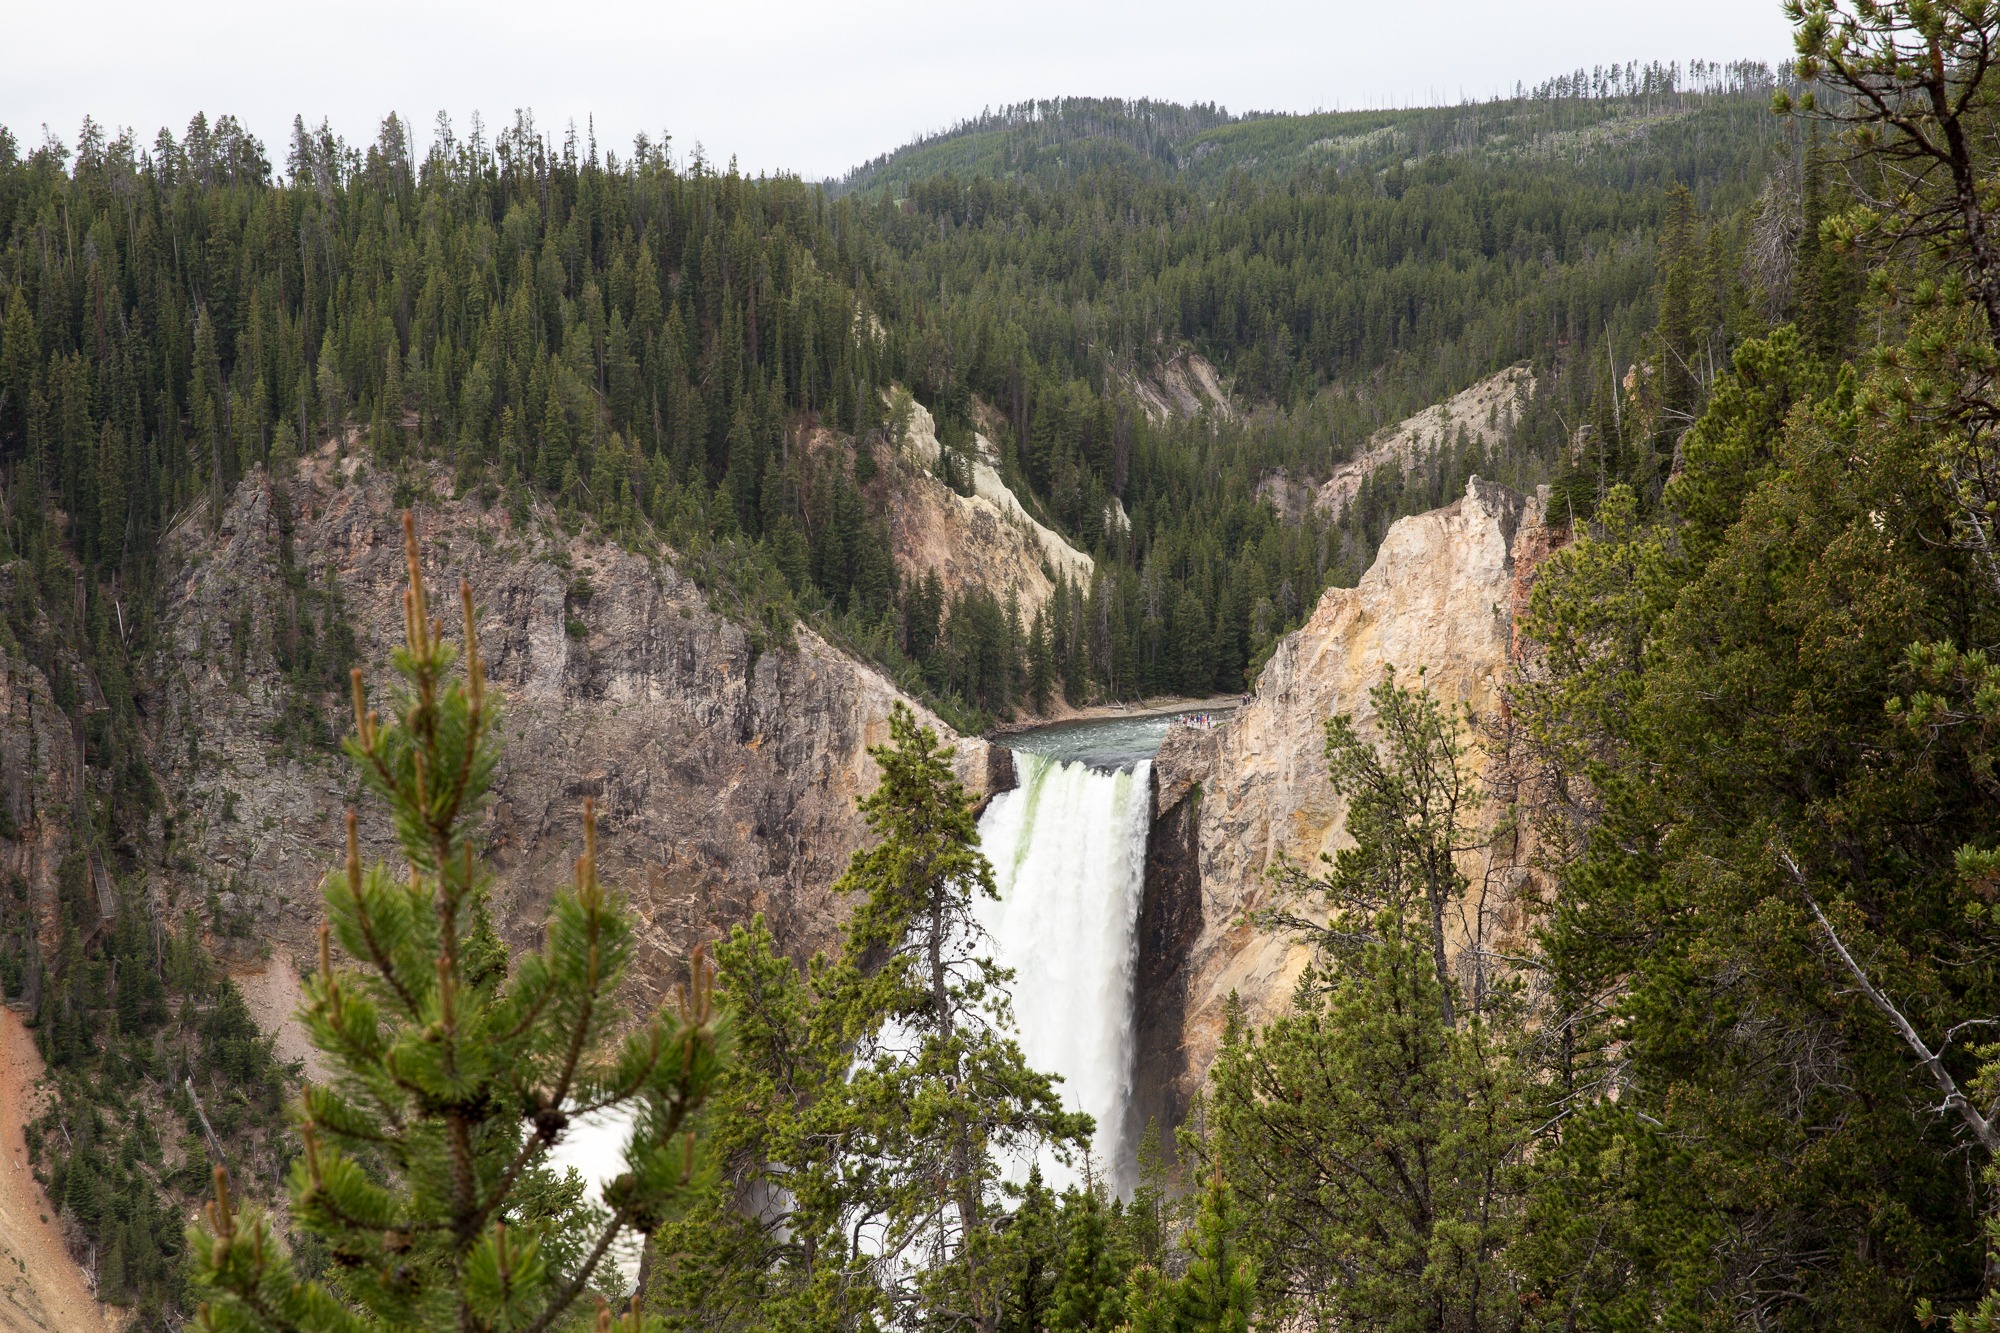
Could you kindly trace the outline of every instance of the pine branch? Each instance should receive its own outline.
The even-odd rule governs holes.
[[[1795,881],[1808,906],[1842,962],[1863,993],[1889,1021],[1945,1096],[1945,1105],[1953,1108],[1988,1153],[2000,1153],[2000,1129],[1967,1098],[1937,1053],[1932,1051],[1902,1012],[1872,981],[1844,944],[1813,895],[1808,880],[1786,849],[1776,848],[1776,857]]]

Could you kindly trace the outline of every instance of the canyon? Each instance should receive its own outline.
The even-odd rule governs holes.
[[[1369,693],[1393,667],[1404,685],[1420,683],[1453,708],[1468,709],[1467,766],[1490,788],[1506,779],[1481,731],[1498,719],[1516,646],[1513,626],[1538,564],[1555,544],[1545,523],[1546,493],[1528,497],[1474,477],[1463,497],[1443,509],[1399,520],[1388,530],[1375,562],[1356,587],[1327,589],[1306,624],[1279,643],[1245,705],[1219,728],[1170,731],[1154,763],[1154,814],[1149,840],[1146,892],[1139,925],[1134,1123],[1177,1124],[1214,1056],[1233,1003],[1249,1025],[1266,1020],[1283,1007],[1312,949],[1297,937],[1257,926],[1253,916],[1273,905],[1279,888],[1269,872],[1285,862],[1311,871],[1320,856],[1345,845],[1345,810],[1325,775],[1325,724],[1334,714],[1350,714],[1364,739],[1377,736]],[[1519,845],[1504,837],[1463,860],[1460,868],[1486,896],[1502,939],[1523,929],[1522,895],[1532,884]]]
[[[642,926],[641,994],[666,994],[693,946],[760,911],[798,956],[830,943],[845,908],[827,891],[866,834],[854,804],[874,781],[867,747],[884,739],[890,708],[907,701],[888,679],[799,625],[793,644],[760,648],[675,568],[670,555],[565,534],[552,515],[538,514],[526,530],[468,498],[418,503],[428,574],[440,587],[466,577],[482,604],[482,647],[505,705],[506,746],[487,830],[497,920],[515,945],[529,944],[578,840],[576,816],[585,795],[597,800],[606,878],[624,891]],[[1280,1009],[1309,950],[1297,940],[1257,928],[1249,918],[1272,902],[1271,868],[1283,859],[1308,866],[1344,838],[1343,810],[1324,777],[1324,721],[1346,711],[1371,735],[1370,689],[1392,665],[1480,720],[1495,717],[1514,648],[1513,620],[1532,566],[1551,546],[1539,500],[1475,478],[1454,505],[1396,522],[1357,588],[1326,590],[1308,621],[1278,645],[1244,707],[1215,729],[1172,728],[1150,773],[1152,817],[1140,826],[1145,880],[1132,943],[1134,1080],[1124,1137],[1129,1144],[1148,1120],[1176,1123],[1212,1058],[1232,995],[1253,1023]],[[318,923],[317,885],[352,787],[339,757],[270,743],[287,685],[270,666],[279,542],[307,581],[339,586],[363,660],[380,664],[402,627],[394,611],[405,568],[389,480],[327,450],[301,467],[286,536],[269,485],[245,485],[213,532],[192,524],[176,537],[179,569],[169,607],[176,655],[160,720],[182,868],[156,884],[170,912],[200,909],[204,898],[250,920],[279,957],[274,984],[248,945],[234,944],[258,994],[292,995],[282,979]],[[952,745],[967,788],[986,796],[1015,786],[1015,757],[998,741],[961,736],[924,714]],[[1522,872],[1496,860],[1475,870],[1511,894]],[[368,829],[367,850],[387,853],[386,829]],[[261,1016],[282,1029],[284,1005],[268,1004]],[[1483,774],[1489,751],[1473,744],[1468,759]]]
[[[582,800],[598,803],[603,868],[639,918],[642,953],[634,999],[657,1000],[682,976],[688,951],[758,912],[798,957],[830,943],[846,908],[827,891],[866,834],[854,803],[875,781],[867,746],[885,740],[891,708],[911,705],[955,747],[959,777],[984,798],[1015,788],[1017,769],[1106,800],[1110,789],[984,738],[960,736],[901,694],[890,680],[799,624],[788,642],[768,642],[719,613],[668,552],[570,531],[553,511],[511,512],[452,495],[440,469],[419,494],[329,445],[281,486],[262,475],[240,486],[215,523],[197,517],[172,534],[162,685],[151,707],[169,853],[145,886],[165,920],[191,912],[222,924],[211,939],[290,1058],[306,1055],[290,1010],[319,915],[317,887],[355,787],[331,748],[281,741],[284,719],[314,704],[279,664],[286,635],[299,632],[297,590],[322,589],[319,633],[342,623],[379,699],[406,569],[399,514],[407,502],[422,533],[426,578],[442,592],[463,578],[475,589],[488,676],[504,701],[506,747],[486,828],[496,920],[515,947],[530,946],[578,843]],[[1044,1012],[1062,981],[1017,945],[1039,995],[1026,1016],[1052,1061],[1127,1065],[1075,1088],[1102,1120],[1111,1178],[1129,1184],[1132,1148],[1149,1121],[1171,1130],[1202,1083],[1232,1005],[1251,1023],[1281,1010],[1310,948],[1251,919],[1273,901],[1272,866],[1309,863],[1343,842],[1343,810],[1324,777],[1324,720],[1345,711],[1370,735],[1369,690],[1392,665],[1480,720],[1495,717],[1515,647],[1513,624],[1535,564],[1554,545],[1537,498],[1474,479],[1454,505],[1396,522],[1358,587],[1325,591],[1307,623],[1279,643],[1245,704],[1214,728],[1172,727],[1156,758],[1118,779],[1140,785],[1116,837],[1091,856],[1131,867],[1112,913],[1084,914],[1107,938],[1087,951],[1095,1003],[1131,1008],[1080,1041]],[[0,727],[9,785],[0,794],[18,829],[9,866],[44,905],[68,841],[58,811],[73,794],[76,745],[38,674],[11,663]],[[1030,521],[932,482],[951,497],[943,544],[964,537],[966,515],[994,523],[1017,554],[997,571],[1024,600],[1065,558]],[[1052,810],[1024,819],[1019,804],[994,807],[1010,898],[1021,872],[1063,863],[1062,849],[1030,846],[1032,828],[1083,829]],[[1518,931],[1525,871],[1497,845],[1469,870],[1499,890],[1503,927]],[[1062,904],[1043,895],[994,910],[995,931],[1042,941]],[[363,823],[367,854],[392,851],[387,829]],[[935,441],[926,414],[913,421],[912,439]],[[1483,773],[1489,752],[1475,744],[1468,755]]]
[[[517,948],[537,940],[550,894],[566,882],[586,796],[598,807],[602,871],[640,919],[642,995],[662,996],[681,976],[689,950],[758,912],[800,957],[829,942],[842,910],[827,891],[865,832],[855,802],[874,782],[867,746],[885,741],[891,708],[908,701],[887,678],[798,624],[787,642],[767,642],[719,613],[668,552],[569,533],[552,511],[536,508],[522,526],[511,513],[448,494],[449,475],[434,474],[431,494],[410,497],[436,605],[452,607],[460,578],[475,590],[488,679],[501,697],[504,747],[485,829],[496,921]],[[399,598],[407,576],[394,482],[330,447],[304,463],[284,495],[265,478],[243,485],[213,528],[197,519],[173,533],[165,617],[172,648],[155,713],[163,785],[172,795],[174,866],[153,884],[165,912],[214,912],[283,954],[305,950],[319,921],[318,886],[354,788],[347,761],[328,747],[273,741],[286,712],[310,706],[278,663],[279,637],[291,631],[287,586],[336,590],[375,699],[388,684],[384,665],[403,632]],[[911,705],[956,746],[960,775],[975,792],[989,789],[988,763],[1006,757]],[[364,821],[364,856],[391,852],[387,827]],[[351,724],[332,703],[323,724],[336,736]],[[225,935],[223,950],[253,951]]]

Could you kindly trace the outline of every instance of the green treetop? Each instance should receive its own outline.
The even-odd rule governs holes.
[[[628,1232],[649,1233],[672,1215],[705,1167],[695,1117],[724,1063],[701,958],[675,1012],[662,1011],[629,1032],[615,995],[632,957],[631,926],[595,873],[593,815],[585,805],[585,843],[572,890],[555,895],[542,949],[509,963],[482,910],[488,880],[471,829],[496,761],[495,702],[485,688],[470,587],[461,586],[464,650],[444,641],[428,613],[413,524],[404,517],[411,586],[403,595],[408,640],[392,659],[405,683],[388,724],[368,708],[359,672],[353,676],[357,732],[346,744],[366,786],[387,806],[406,861],[404,873],[362,864],[350,811],[345,868],[327,878],[319,973],[308,981],[304,1020],[332,1075],[307,1089],[298,1112],[304,1151],[290,1178],[291,1221],[322,1243],[334,1262],[327,1281],[303,1279],[263,1213],[233,1205],[223,1172],[195,1245],[195,1280],[208,1297],[198,1323],[212,1330],[444,1329],[537,1332],[555,1326],[599,1280],[613,1246]],[[545,1166],[548,1153],[578,1116],[624,1108],[637,1119],[623,1173],[606,1188],[603,1210],[578,1209],[574,1180],[562,1189]]]

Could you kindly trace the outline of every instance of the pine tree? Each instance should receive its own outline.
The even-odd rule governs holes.
[[[1026,686],[1028,696],[1035,713],[1045,713],[1056,681],[1056,669],[1046,606],[1036,610],[1029,637],[1028,664]]]
[[[1125,1322],[1124,1294],[1127,1264],[1117,1249],[1115,1235],[1102,1200],[1095,1190],[1084,1190],[1070,1196],[1065,1209],[1066,1243],[1061,1272],[1054,1294],[1055,1313],[1050,1328],[1068,1333],[1109,1333]]]
[[[99,443],[96,485],[98,508],[95,525],[98,560],[108,563],[117,561],[125,550],[127,526],[127,458],[124,432],[105,421]]]
[[[758,498],[764,460],[747,412],[739,405],[728,434],[726,482],[741,531],[754,534],[761,528],[761,514]]]
[[[331,328],[324,336],[316,363],[315,380],[322,413],[322,422],[339,437],[343,434],[345,423],[346,389],[338,370],[337,355]]]
[[[1852,258],[1826,243],[1821,230],[1837,211],[1825,168],[1825,155],[1816,124],[1806,150],[1802,171],[1800,233],[1793,269],[1792,289],[1795,318],[1808,348],[1821,359],[1835,365],[1845,356],[1853,340],[1860,286]]]
[[[1063,1259],[1061,1210],[1036,1164],[1024,1185],[995,1247],[997,1278],[994,1323],[998,1333],[1040,1333],[1054,1326]]]
[[[1344,1326],[1498,1330],[1519,1312],[1505,1250],[1520,1228],[1520,1166],[1525,1137],[1521,1066],[1501,1037],[1509,992],[1474,966],[1465,985],[1446,954],[1445,921],[1466,919],[1471,953],[1484,937],[1478,903],[1460,912],[1466,884],[1453,856],[1468,844],[1469,781],[1453,719],[1427,690],[1403,687],[1391,673],[1370,693],[1381,741],[1371,746],[1345,715],[1328,724],[1329,776],[1348,802],[1347,829],[1356,844],[1337,852],[1326,875],[1294,884],[1331,906],[1328,924],[1283,917],[1318,945],[1296,987],[1290,1012],[1253,1033],[1232,1009],[1213,1070],[1196,1151],[1247,1204],[1242,1225],[1287,1314]]]
[[[1186,1272],[1178,1279],[1168,1278],[1148,1264],[1134,1270],[1126,1299],[1132,1333],[1246,1333],[1257,1296],[1257,1272],[1242,1243],[1243,1220],[1238,1212],[1232,1190],[1219,1170],[1211,1173],[1190,1232],[1181,1241],[1191,1256]]]
[[[281,483],[288,482],[295,475],[298,461],[297,437],[290,420],[280,420],[273,430],[270,461],[270,471],[273,479]]]
[[[1651,452],[1636,451],[1625,477],[1647,501],[1656,498],[1677,442],[1698,414],[1702,386],[1698,376],[1697,340],[1704,331],[1696,325],[1702,251],[1700,228],[1693,196],[1684,186],[1675,185],[1668,192],[1668,214],[1661,242],[1657,293],[1658,315],[1651,337],[1652,357],[1650,388],[1654,435]]]
[[[111,1227],[111,1240],[100,1263],[98,1291],[101,1299],[111,1304],[125,1304],[128,1299],[127,1230],[122,1224]]]
[[[573,468],[569,425],[561,404],[559,391],[552,384],[546,398],[539,458],[541,482],[546,489],[560,494],[565,478]]]
[[[1170,1205],[1169,1175],[1158,1120],[1149,1120],[1135,1151],[1138,1179],[1131,1196],[1117,1219],[1121,1245],[1137,1263],[1157,1265],[1163,1260]]]
[[[1010,975],[979,950],[984,938],[972,909],[977,898],[994,896],[991,866],[978,850],[973,805],[933,732],[899,704],[890,717],[891,744],[870,749],[882,770],[881,783],[861,804],[878,844],[857,853],[835,890],[860,899],[844,935],[842,957],[820,984],[825,999],[816,1020],[852,1045],[854,1073],[838,1091],[840,1113],[852,1126],[852,1148],[840,1169],[850,1181],[848,1213],[880,1219],[883,1254],[921,1264],[906,1280],[937,1318],[981,1322],[997,1317],[995,1235],[1005,1216],[1000,1197],[1000,1164],[1037,1144],[1073,1149],[1092,1132],[1089,1117],[1064,1111],[1049,1077],[1028,1068],[1010,1035],[1004,987]]]
[[[867,1328],[888,1321],[1028,1330],[1047,1326],[1063,1256],[1053,1201],[1035,1176],[1010,1215],[1000,1169],[1006,1159],[1037,1144],[1072,1150],[1090,1132],[1089,1118],[1062,1112],[1049,1079],[1027,1068],[1008,1034],[1002,971],[977,952],[982,938],[970,910],[977,894],[992,892],[991,870],[977,849],[970,802],[932,731],[900,705],[890,716],[891,744],[873,749],[883,780],[861,806],[879,843],[856,854],[838,889],[863,897],[846,927],[838,960],[815,959],[805,972],[779,952],[760,918],[718,948],[719,984],[738,1056],[712,1107],[713,1138],[724,1165],[700,1211],[672,1229],[659,1295],[677,1327]]]
[[[1219,1172],[1212,1175],[1196,1216],[1194,1229],[1185,1242],[1193,1255],[1188,1269],[1177,1284],[1178,1328],[1186,1333],[1247,1333],[1256,1291],[1255,1268],[1238,1241],[1242,1226],[1231,1188]]]
[[[657,272],[658,267],[648,240],[642,239],[639,247],[634,286],[632,324],[633,330],[644,346],[650,346],[656,334],[660,331],[663,307]]]
[[[12,291],[4,326],[0,326],[0,397],[0,438],[18,448],[25,443],[27,433],[28,405],[40,367],[41,350],[34,317],[18,284]]]
[[[219,522],[225,487],[234,479],[227,476],[222,455],[221,406],[222,381],[214,325],[204,304],[196,318],[194,360],[189,389],[190,415],[211,491],[212,521]]]
[[[463,647],[446,642],[429,616],[414,525],[406,514],[406,645],[395,654],[398,717],[385,724],[368,708],[359,669],[353,673],[357,733],[346,745],[365,787],[386,805],[407,863],[405,874],[360,862],[355,814],[348,814],[345,868],[328,877],[318,973],[307,982],[306,1027],[333,1072],[330,1082],[308,1086],[300,1111],[303,1152],[290,1177],[291,1220],[322,1243],[335,1261],[328,1281],[303,1280],[264,1213],[235,1203],[220,1167],[205,1226],[193,1236],[203,1328],[333,1330],[422,1327],[539,1332],[557,1325],[599,1277],[607,1252],[625,1232],[650,1233],[672,1216],[708,1167],[695,1119],[723,1066],[706,969],[698,955],[678,1012],[662,1011],[618,1039],[625,1018],[614,998],[633,954],[631,925],[596,876],[594,815],[587,803],[574,888],[555,897],[542,950],[509,963],[483,912],[485,876],[472,828],[499,752],[493,733],[498,702],[485,688],[470,587],[461,584]],[[542,1163],[578,1115],[627,1107],[638,1119],[623,1174],[605,1189],[606,1216],[579,1210]],[[659,1326],[636,1312],[628,1327]]]

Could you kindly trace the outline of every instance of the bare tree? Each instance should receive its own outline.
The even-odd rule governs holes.
[[[1966,1094],[1940,1058],[1943,1047],[1934,1052],[1901,1010],[1871,979],[1843,942],[1811,891],[1810,883],[1788,851],[1778,847],[1774,855],[1797,884],[1809,908],[1844,967],[1870,1002],[1884,1015],[1916,1057],[1918,1062],[1944,1095],[1944,1105],[1954,1111],[1989,1155],[2000,1154],[2000,1128],[1996,1128],[1995,1117],[2000,1114],[2000,1103],[1981,1111]],[[1956,1032],[1967,1026],[1988,1024],[1994,1020],[1977,1019],[1954,1027],[1945,1039],[1947,1043]]]

